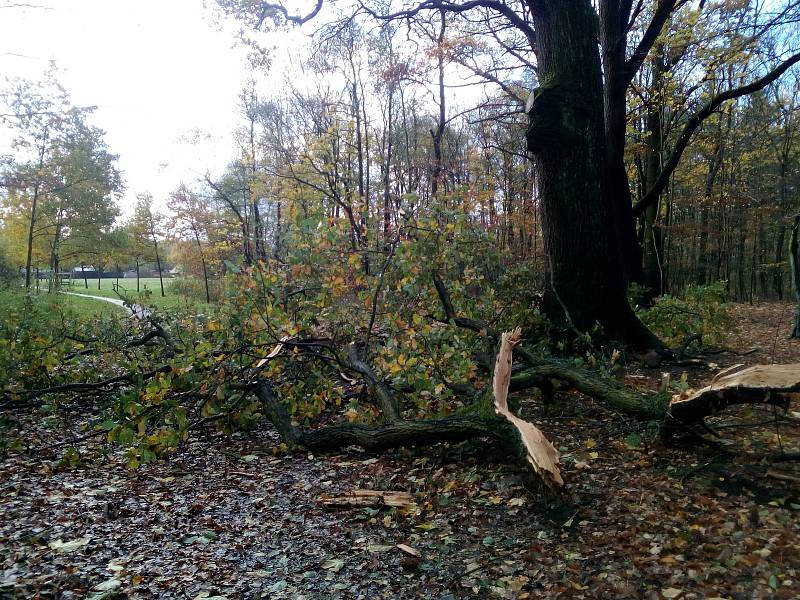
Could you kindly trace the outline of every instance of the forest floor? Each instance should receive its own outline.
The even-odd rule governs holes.
[[[374,455],[357,451],[321,456],[272,452],[279,439],[269,426],[232,437],[196,436],[171,459],[128,471],[120,452],[93,440],[80,444],[80,460],[64,460],[65,421],[80,436],[80,419],[73,413],[47,418],[35,414],[11,424],[35,452],[9,453],[0,460],[0,598],[494,598],[800,598],[800,464],[776,460],[780,449],[798,451],[800,426],[786,422],[777,427],[771,411],[748,408],[726,414],[715,423],[735,457],[710,448],[677,449],[660,446],[654,429],[611,413],[575,393],[559,393],[554,407],[545,407],[534,397],[522,397],[522,415],[538,424],[561,451],[567,490],[567,504],[555,509],[523,488],[519,469],[480,442]],[[706,357],[721,369],[736,363],[800,362],[800,342],[784,338],[793,310],[787,305],[734,306],[739,331],[729,345],[738,350],[759,349],[743,356],[729,353]],[[414,493],[417,505],[408,509],[360,508],[330,510],[322,506],[319,496],[356,489],[399,490]],[[644,369],[632,365],[625,374],[627,383],[654,388],[667,370],[678,380],[684,368]],[[692,387],[701,387],[714,373],[700,368],[686,372]],[[396,545],[407,544],[421,555],[417,560]]]

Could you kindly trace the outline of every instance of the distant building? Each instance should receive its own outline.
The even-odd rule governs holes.
[[[94,266],[90,265],[80,265],[72,268],[71,272],[73,278],[77,279],[84,278],[96,278],[98,274]]]

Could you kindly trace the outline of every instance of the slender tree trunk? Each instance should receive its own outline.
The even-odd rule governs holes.
[[[438,101],[439,112],[438,113],[438,120],[436,128],[431,130],[434,156],[434,162],[432,171],[431,192],[432,198],[436,198],[442,178],[443,166],[442,143],[446,122],[445,88],[444,83],[444,48],[443,46],[446,28],[445,10],[440,10],[440,30],[437,39],[437,61],[438,83],[439,96]]]
[[[164,289],[162,269],[157,244],[154,239],[155,254],[159,276],[161,296],[165,298],[165,293]]]
[[[210,303],[210,298],[208,278],[206,263],[203,251],[198,232],[195,228],[194,230],[194,236],[198,247],[198,251],[200,255],[203,273],[205,290],[206,300],[207,303]]]
[[[778,231],[775,244],[775,255],[773,269],[773,290],[778,300],[783,300],[783,260],[784,262],[783,254],[786,238],[786,225],[781,221],[778,226]]]
[[[163,282],[163,276],[162,269],[158,247],[155,227],[155,223],[152,216],[150,218],[150,235],[153,243],[155,256],[157,264],[157,270],[158,268],[160,286],[161,296],[165,298],[165,292]]]
[[[700,209],[700,217],[698,223],[699,236],[696,273],[695,282],[698,285],[705,285],[708,281],[707,275],[708,259],[709,212],[708,205],[703,205]],[[707,196],[705,202],[711,201]]]
[[[57,289],[60,285],[60,246],[61,228],[60,224],[57,224],[51,249],[51,255],[50,266],[52,271],[53,287]]]
[[[790,240],[789,256],[793,288],[795,297],[796,307],[795,321],[791,336],[794,338],[800,338],[800,240],[800,214],[794,217]]]
[[[47,142],[48,138],[48,134],[45,130],[44,139],[39,149],[38,166],[34,186],[29,226],[28,230],[27,243],[25,287],[30,289],[33,242],[37,208],[41,187],[41,172],[43,168]]]
[[[646,303],[650,304],[654,298],[664,293],[665,267],[662,228],[655,226],[662,206],[660,198],[645,210],[642,230],[643,276],[643,284],[647,290],[645,298]],[[657,178],[662,168],[663,142],[662,119],[663,110],[662,81],[664,62],[662,45],[658,56],[653,62],[653,76],[652,87],[653,91],[647,113],[646,122],[648,133],[647,151],[645,169],[645,183],[642,187],[644,191],[650,188]]]

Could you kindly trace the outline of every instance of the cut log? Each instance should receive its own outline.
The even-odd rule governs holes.
[[[496,361],[493,381],[494,401],[495,412],[509,421],[519,434],[521,438],[527,453],[526,459],[536,473],[548,487],[555,488],[563,486],[563,482],[558,465],[559,459],[559,453],[539,429],[531,423],[520,418],[510,412],[507,403],[508,390],[511,378],[511,370],[513,349],[521,340],[521,329],[517,328],[510,332],[503,333],[501,337],[501,346]]]
[[[400,491],[385,491],[358,489],[352,491],[334,495],[324,494],[320,496],[319,501],[323,506],[330,508],[377,507],[384,507],[412,508],[416,507],[414,497],[411,493]]]
[[[800,397],[800,363],[779,365],[758,365],[717,378],[708,387],[674,396],[670,403],[669,412],[670,416],[683,423],[695,422],[735,404],[752,404],[767,403],[788,409],[791,400]]]

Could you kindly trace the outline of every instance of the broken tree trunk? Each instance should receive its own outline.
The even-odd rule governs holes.
[[[699,390],[673,397],[669,409],[669,417],[681,423],[690,425],[736,404],[771,404],[787,410],[792,399],[796,399],[800,394],[800,363],[779,365],[758,365],[733,373],[723,375],[714,380],[710,385]]]
[[[512,414],[509,410],[507,404],[507,398],[511,376],[512,354],[513,349],[521,340],[521,329],[517,328],[511,332],[503,333],[501,339],[501,347],[496,359],[493,382],[495,412],[509,421],[516,429],[522,441],[527,452],[526,459],[536,473],[550,488],[557,488],[563,486],[563,480],[558,467],[559,453],[539,429],[532,424]]]
[[[706,388],[674,398],[669,402],[664,394],[629,389],[614,381],[557,362],[543,362],[511,376],[512,356],[521,340],[520,329],[500,335],[500,348],[495,363],[493,385],[493,402],[487,407],[486,398],[477,401],[466,413],[437,419],[419,420],[403,419],[389,390],[366,363],[353,366],[352,351],[348,369],[366,380],[372,396],[377,398],[376,404],[385,411],[383,424],[375,426],[355,423],[341,423],[307,431],[295,425],[268,382],[258,380],[250,388],[261,401],[264,412],[287,445],[303,447],[313,451],[332,451],[350,446],[359,446],[369,450],[380,450],[404,446],[422,446],[480,438],[492,439],[506,446],[510,452],[524,461],[538,480],[554,491],[565,484],[558,465],[559,453],[538,428],[514,415],[508,408],[507,398],[509,391],[552,386],[552,380],[565,381],[578,391],[592,397],[609,408],[638,418],[662,423],[667,434],[682,428],[692,432],[695,424],[703,425],[704,419],[736,404],[767,403],[786,409],[792,399],[800,394],[800,365],[761,365],[731,374],[722,374]]]

